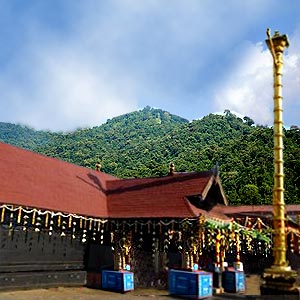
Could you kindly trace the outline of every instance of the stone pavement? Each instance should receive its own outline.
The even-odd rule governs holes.
[[[0,292],[0,300],[97,300],[101,299],[106,300],[148,300],[152,299],[159,300],[171,300],[180,299],[173,296],[170,296],[167,290],[143,289],[137,289],[131,292],[123,293],[125,294],[119,293],[106,291],[86,288],[85,287],[81,288],[58,288],[40,289],[34,290],[20,291]],[[236,299],[235,295],[229,295],[225,298],[218,296],[213,297],[214,300],[228,299]]]
[[[131,292],[123,293],[125,294],[106,291],[103,290],[91,289],[85,287],[67,288],[58,287],[60,288],[38,289],[34,290],[16,291],[0,292],[0,300],[102,300],[148,300],[152,299],[157,300],[168,300],[185,299],[184,297],[178,298],[169,295],[167,290],[145,289],[137,289]],[[296,299],[283,296],[270,296],[267,298],[260,298],[263,296],[255,295],[249,295],[245,294],[228,294],[216,295],[210,298],[212,300],[243,300],[241,299],[256,300],[260,299],[269,300],[283,300]]]
[[[167,290],[152,289],[136,289],[133,291],[125,293],[119,293],[83,287],[60,287],[56,288],[42,289],[0,292],[0,300],[97,300],[101,299],[106,300],[147,300],[151,299],[160,300],[171,300],[180,299],[173,296],[170,296]],[[228,294],[216,295],[209,299],[218,300],[243,299],[249,299],[253,300],[260,299],[259,292],[260,276],[256,275],[246,277],[246,291],[243,295],[235,294]],[[277,299],[290,299],[281,296]],[[274,299],[274,297],[270,297],[269,299]]]
[[[95,289],[90,289],[85,287],[67,288],[60,287],[58,288],[40,289],[32,290],[12,291],[0,292],[0,300],[97,300],[101,299],[110,300],[146,300],[153,299],[158,300],[162,299],[166,300],[177,299],[169,294],[167,290],[151,289],[135,289],[135,290],[124,294],[118,293]],[[259,294],[259,275],[254,275],[246,278],[246,294]],[[233,295],[228,295],[226,299],[232,299]],[[218,295],[214,299],[222,299]]]

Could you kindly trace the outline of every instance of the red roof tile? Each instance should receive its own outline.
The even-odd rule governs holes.
[[[126,179],[122,180],[104,173],[96,171],[42,155],[6,144],[0,142],[0,203],[32,207],[44,210],[60,211],[66,213],[72,213],[94,217],[113,218],[182,218],[199,216],[203,211],[190,203],[187,197],[197,195],[204,199],[210,188],[220,187],[219,179],[214,170],[204,172],[180,173],[170,176],[156,178]],[[225,204],[227,200],[221,195],[222,199]]]
[[[64,212],[73,213],[98,217],[108,217],[105,192],[106,186],[106,181],[117,179],[104,173],[98,172],[56,159],[40,155],[33,152],[2,143],[0,143],[0,203],[12,204]]]
[[[224,207],[224,214],[228,215],[229,216],[236,216],[240,215],[249,216],[256,216],[261,215],[265,216],[270,215],[270,217],[273,213],[273,206],[271,205],[245,205],[243,206],[228,206]],[[285,209],[287,214],[291,215],[296,214],[300,215],[300,205],[285,205]]]
[[[201,211],[189,203],[186,197],[194,195],[203,195],[214,176],[212,171],[200,172],[174,174],[176,175],[157,178],[133,179],[111,182],[108,183],[109,190],[108,195],[108,209],[112,218],[121,218],[148,217],[176,217],[180,218],[185,217],[193,217],[198,216]]]

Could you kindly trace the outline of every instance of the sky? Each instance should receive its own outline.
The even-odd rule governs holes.
[[[283,118],[285,126],[300,125],[300,0],[103,0],[0,0],[0,121],[29,126],[37,130],[62,131],[66,132],[101,125],[111,118],[149,106],[162,109],[191,121],[216,112],[222,112],[226,109],[251,118],[259,125],[273,125],[273,84],[272,57],[265,43],[267,28],[288,35],[290,44],[284,53],[283,82]]]

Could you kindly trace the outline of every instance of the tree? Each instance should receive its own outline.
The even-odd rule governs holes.
[[[245,205],[253,205],[262,204],[262,202],[263,202],[259,193],[259,190],[257,186],[253,184],[247,184],[240,189],[240,193],[241,203]]]
[[[249,126],[251,126],[255,123],[254,122],[250,117],[246,116],[245,115],[243,119],[245,123],[246,124]]]

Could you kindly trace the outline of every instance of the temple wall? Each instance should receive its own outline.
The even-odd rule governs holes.
[[[84,285],[86,278],[84,266],[85,245],[76,240],[72,240],[70,236],[62,236],[54,231],[50,237],[47,232],[41,231],[37,232],[32,230],[27,230],[23,231],[22,227],[16,227],[12,228],[4,227],[0,227],[0,289],[11,288],[38,287],[42,287],[64,285]]]

